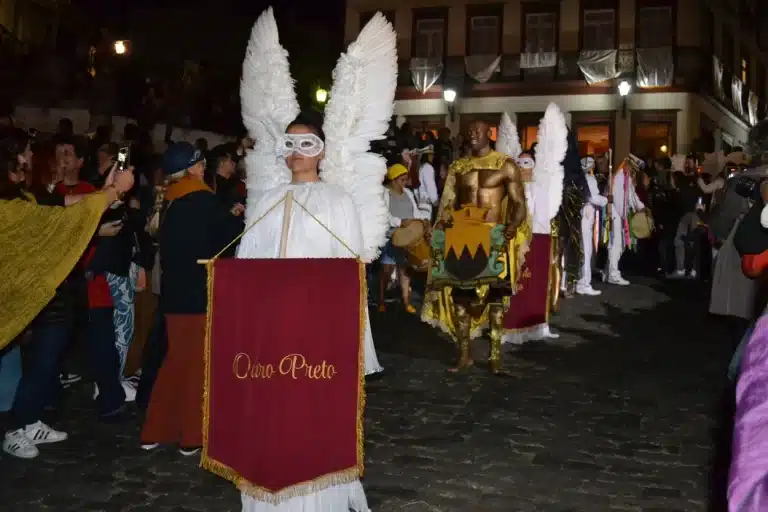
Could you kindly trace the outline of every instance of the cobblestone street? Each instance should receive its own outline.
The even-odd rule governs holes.
[[[478,341],[474,348],[478,367],[458,376],[445,371],[453,356],[453,347],[433,330],[392,307],[387,315],[372,314],[375,339],[386,373],[368,385],[365,487],[373,512],[656,511],[706,511],[713,432],[730,353],[725,329],[706,316],[708,293],[704,284],[690,282],[664,283],[640,280],[629,287],[605,287],[603,296],[568,300],[552,324],[563,335],[551,344],[526,346],[507,355],[508,378],[489,377],[482,365],[488,342]],[[231,484],[196,467],[196,461],[184,458],[171,449],[145,453],[138,447],[138,420],[127,425],[104,425],[95,421],[88,385],[79,385],[52,424],[69,432],[70,441],[42,447],[40,458],[27,462],[0,454],[0,510],[16,512],[53,511],[239,511],[239,495]]]

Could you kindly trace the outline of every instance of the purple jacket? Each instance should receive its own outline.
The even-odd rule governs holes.
[[[733,440],[732,458],[729,478],[728,499],[730,512],[757,512],[768,511],[768,315],[764,314],[758,321],[744,353],[736,395],[736,410]]]

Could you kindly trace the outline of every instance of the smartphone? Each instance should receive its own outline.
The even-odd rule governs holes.
[[[125,146],[120,148],[117,155],[117,172],[124,171],[128,166],[129,146]]]

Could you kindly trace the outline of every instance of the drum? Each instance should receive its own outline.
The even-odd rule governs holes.
[[[442,230],[437,229],[433,230],[431,241],[433,261],[431,272],[432,283],[464,288],[471,288],[485,284],[500,285],[504,282],[502,277],[507,269],[507,244],[504,225],[485,221],[486,209],[469,205],[450,213],[450,219]]]
[[[430,247],[425,238],[426,228],[423,222],[413,222],[396,229],[392,236],[392,242],[393,246],[401,248],[405,251],[407,261],[412,268],[417,271],[425,271],[429,268]]]
[[[649,238],[654,230],[654,222],[652,216],[645,210],[643,210],[634,214],[631,218],[630,223],[630,229],[635,238],[641,240]]]

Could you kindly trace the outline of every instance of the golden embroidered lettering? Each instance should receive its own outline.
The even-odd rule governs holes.
[[[300,354],[291,354],[283,358],[280,362],[279,367],[279,371],[281,375],[290,375],[294,380],[303,377],[311,379],[332,379],[337,373],[333,364],[328,364],[324,359],[320,364],[313,365],[307,362],[305,357]]]
[[[295,380],[301,378],[316,380],[330,380],[338,373],[333,365],[324,360],[317,364],[310,364],[302,354],[291,354],[282,358],[276,370],[274,364],[264,364],[252,361],[249,355],[245,353],[239,353],[233,358],[232,374],[239,380],[250,379],[272,379],[278,372],[280,376],[288,376]]]
[[[275,373],[274,365],[270,364],[253,363],[249,355],[244,353],[238,353],[233,360],[233,373],[237,379],[241,380],[246,378],[255,379],[271,379]]]

